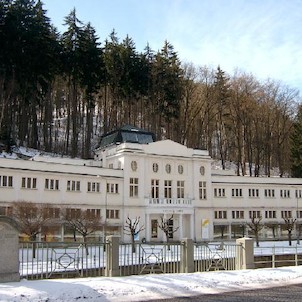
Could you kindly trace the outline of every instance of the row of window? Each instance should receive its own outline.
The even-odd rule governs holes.
[[[224,188],[214,188],[214,197],[226,197],[226,189]],[[232,197],[243,197],[243,189],[241,188],[232,188]],[[264,189],[264,196],[270,198],[272,198],[276,197],[275,191],[277,190],[273,189]],[[259,198],[259,189],[255,189],[251,188],[253,189],[248,189],[248,196],[250,197]],[[289,189],[280,189],[280,197],[283,198],[289,198],[291,197]],[[295,197],[298,198],[302,198],[302,190],[295,190]]]
[[[138,165],[137,161],[133,160],[130,164],[130,167],[133,172],[136,172],[138,169]],[[166,163],[164,169],[167,174],[169,174],[173,173],[172,166],[170,163]],[[154,173],[158,173],[159,171],[159,164],[155,162],[155,163],[152,164],[152,170]],[[178,164],[180,165],[177,165],[177,170],[178,174],[183,174],[184,172],[184,167],[182,164]],[[205,168],[204,166],[200,166],[199,169],[199,171],[202,176],[205,175]],[[114,169],[114,163],[109,163],[108,166],[110,169]],[[118,162],[118,164],[117,168],[120,169],[121,169],[121,162]]]
[[[37,189],[37,178],[31,177],[22,177],[21,184],[21,188],[32,189]],[[52,179],[46,178],[44,188],[47,190],[60,190],[60,183],[58,179]],[[66,187],[66,191],[81,192],[81,181],[67,180]],[[139,183],[138,178],[130,178],[130,197],[138,197],[138,187]],[[159,179],[151,179],[151,198],[159,198]],[[0,187],[13,187],[13,176],[0,175]],[[172,180],[164,180],[164,198],[172,198]],[[87,192],[95,192],[99,193],[101,190],[101,182],[87,182]],[[184,198],[185,190],[185,181],[177,181],[176,184],[177,198]],[[199,199],[207,199],[206,181],[199,181]],[[106,186],[107,193],[119,193],[119,185],[116,183],[107,183],[107,188]],[[214,188],[214,197],[226,197],[226,188]],[[232,197],[243,197],[243,188],[232,188]],[[252,189],[248,189],[248,197],[259,198],[259,189],[250,188]],[[264,189],[264,197],[273,198],[276,196],[275,189]],[[291,197],[289,189],[280,189],[280,198],[289,198]],[[302,190],[295,190],[295,198],[302,198]]]
[[[171,174],[172,170],[172,168],[171,164],[166,164],[165,167],[165,171],[167,174]],[[157,173],[159,170],[159,164],[157,163],[153,163],[152,165],[152,169],[154,173]],[[184,170],[183,164],[182,166],[181,164],[177,166],[177,171],[179,174],[183,174]],[[137,169],[137,165],[136,161],[132,161],[131,163],[131,167],[132,171],[136,171]],[[201,165],[199,171],[201,175],[204,175],[205,173],[205,167]]]
[[[43,215],[45,219],[57,219],[61,218],[62,214],[64,214],[71,219],[75,219],[80,217],[84,214],[88,216],[85,217],[97,218],[101,218],[101,210],[99,209],[87,209],[83,212],[81,209],[77,208],[70,208],[62,209],[54,207],[51,207],[43,209]],[[120,210],[114,209],[106,209],[106,219],[119,219],[120,217]],[[13,213],[13,208],[11,207],[0,207],[0,215],[4,215],[11,216]],[[34,209],[30,209],[32,213],[26,213],[27,216],[30,215],[33,217],[37,217],[37,208],[32,208]]]
[[[185,181],[181,180],[177,181],[176,182],[176,198],[185,198]],[[159,198],[159,180],[157,179],[152,179],[151,182],[151,198]],[[172,180],[164,180],[164,198],[172,198]],[[200,181],[199,184],[199,199],[206,199],[207,197],[206,182],[204,181]],[[130,197],[131,195],[134,190],[133,185],[131,185],[131,178],[130,180]],[[136,185],[138,189],[138,179],[137,180],[136,178],[137,182]]]
[[[32,189],[37,189],[37,178],[27,177],[22,177],[21,188]],[[130,182],[129,193],[130,197],[138,197],[138,190],[139,182],[138,178],[130,178]],[[58,179],[50,179],[45,179],[45,184],[44,188],[47,190],[52,190],[56,191],[60,189],[60,183]],[[71,180],[67,180],[66,187],[66,191],[81,192],[81,181]],[[185,181],[179,179],[176,183],[177,198],[185,198]],[[151,194],[152,198],[159,198],[159,179],[151,179]],[[164,180],[164,198],[172,198],[172,180]],[[101,188],[100,182],[87,182],[87,192],[100,192]],[[199,181],[199,199],[207,199],[206,188],[206,181]],[[11,187],[13,186],[13,180],[12,176],[1,176],[1,182],[2,186]],[[116,183],[107,183],[107,193],[119,193],[119,185]]]
[[[225,210],[216,210],[218,211],[214,211],[214,218],[217,219],[228,219],[228,213],[230,214],[232,219],[241,219],[250,218],[248,219],[257,218],[262,218],[262,212],[258,210],[250,211],[248,213],[248,217],[245,217],[245,211],[241,210],[233,210],[229,212]],[[267,219],[272,219],[277,218],[277,211],[275,210],[266,210],[264,213],[264,217]],[[293,214],[291,210],[282,210],[281,213],[281,218],[293,218]],[[302,218],[302,211],[296,211],[296,218]]]
[[[37,189],[37,178],[33,177],[22,177],[21,182],[21,188],[32,189]],[[44,188],[47,190],[51,190],[56,191],[60,190],[60,181],[57,179],[53,179],[45,178]],[[66,191],[81,192],[81,181],[67,180],[66,185]],[[0,175],[0,187],[13,187],[13,177],[11,176]],[[101,190],[101,182],[87,182],[87,192],[94,192],[99,193]],[[107,193],[119,193],[119,185],[116,183],[107,183]]]

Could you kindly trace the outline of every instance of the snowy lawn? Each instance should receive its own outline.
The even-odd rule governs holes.
[[[203,294],[259,288],[271,286],[277,286],[295,283],[302,283],[302,266],[296,267],[286,267],[271,269],[264,269],[233,271],[221,271],[200,273],[184,274],[159,274],[109,278],[107,277],[68,279],[58,279],[34,281],[29,281],[23,280],[20,282],[4,283],[0,284],[0,301],[22,301],[41,302],[96,301],[100,302],[111,301],[147,301],[151,299],[170,298],[178,296],[189,296]]]

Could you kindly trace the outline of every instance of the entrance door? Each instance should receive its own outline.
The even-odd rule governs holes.
[[[158,220],[156,219],[152,219],[151,222],[151,238],[154,239],[158,238]]]
[[[168,223],[168,235],[170,239],[173,239],[173,235],[174,231],[173,226],[173,219],[170,219],[166,222]]]

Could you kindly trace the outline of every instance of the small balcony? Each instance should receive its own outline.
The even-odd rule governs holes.
[[[193,207],[193,199],[191,198],[146,198],[146,204],[150,206],[163,207],[176,207],[174,206],[180,207],[184,207],[189,208]]]

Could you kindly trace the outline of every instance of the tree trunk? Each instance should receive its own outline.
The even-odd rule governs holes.
[[[134,236],[133,234],[131,237],[132,252],[132,253],[136,253],[135,243]]]
[[[85,248],[86,254],[88,257],[89,253],[87,242],[87,235],[83,235],[84,246]]]

